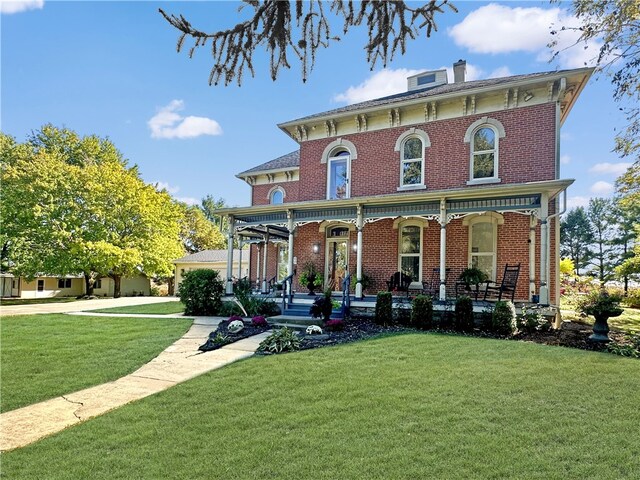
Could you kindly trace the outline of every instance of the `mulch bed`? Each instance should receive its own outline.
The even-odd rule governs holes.
[[[269,327],[258,327],[245,323],[244,329],[237,333],[230,333],[227,328],[231,321],[225,320],[220,323],[216,329],[209,334],[209,338],[207,342],[199,347],[198,350],[204,352],[216,350],[230,344],[249,337],[266,331]],[[218,334],[225,337],[223,340],[216,341],[215,339]]]
[[[606,351],[606,345],[592,342],[587,339],[593,332],[591,325],[573,321],[574,322],[564,322],[559,330],[539,331],[532,333],[519,333],[511,337],[505,337],[476,329],[472,332],[466,333],[455,332],[448,329],[432,329],[431,332],[489,338],[496,338],[532,342],[541,344],[574,348],[592,351]],[[300,350],[305,350],[354,342],[386,334],[413,333],[419,331],[412,328],[400,325],[382,326],[376,324],[369,318],[353,318],[344,322],[344,329],[340,331],[330,331],[324,330],[322,335],[308,335],[303,331],[299,333],[301,339]],[[209,335],[209,341],[200,347],[200,351],[211,351],[245,338],[264,332],[267,328],[257,327],[245,323],[245,327],[242,331],[234,334],[227,331],[228,321],[224,321]],[[614,344],[626,345],[630,343],[626,336],[626,332],[612,329],[609,333],[609,337]],[[226,337],[223,342],[213,340],[218,333]]]

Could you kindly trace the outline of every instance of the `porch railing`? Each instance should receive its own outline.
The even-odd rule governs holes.
[[[296,272],[295,273],[295,269],[294,272],[285,278],[282,283],[283,290],[282,291],[282,314],[284,314],[286,308],[287,300],[290,305],[293,298],[293,293],[292,282]]]
[[[342,302],[341,307],[343,318],[348,316],[350,308],[350,291],[351,273],[347,272],[342,282]]]

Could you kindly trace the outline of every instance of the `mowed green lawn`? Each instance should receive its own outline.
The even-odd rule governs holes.
[[[386,337],[342,346],[269,357],[255,357],[217,370],[18,450],[3,454],[3,474],[12,479],[48,478],[137,479],[177,478],[228,479],[339,479],[507,478],[556,479],[591,478],[640,479],[640,408],[640,361],[611,355],[520,342],[429,334],[409,334]]]
[[[0,329],[2,376],[0,385],[1,411],[7,411],[112,380],[132,372],[157,355],[185,333],[191,324],[190,319],[154,319],[72,316],[60,314],[17,316],[3,317],[0,321]]]
[[[126,306],[93,310],[91,311],[102,313],[114,313],[137,314],[167,314],[184,313],[184,303],[177,301],[169,301],[167,302],[153,304]]]

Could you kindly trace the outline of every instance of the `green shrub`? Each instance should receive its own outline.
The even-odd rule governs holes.
[[[244,315],[244,313],[236,302],[224,301],[218,313],[219,316],[226,317],[230,317],[236,315]]]
[[[421,295],[417,295],[414,299],[412,303],[411,323],[414,328],[425,330],[433,327],[433,304],[430,296]]]
[[[498,301],[495,305],[492,316],[492,330],[499,335],[510,335],[514,333],[516,328],[516,316],[515,307],[513,303],[509,301],[506,302],[502,301]]]
[[[608,343],[606,351],[619,355],[634,358],[640,358],[640,333],[635,332],[631,332],[626,334],[625,339],[630,343],[620,344],[614,342]]]
[[[518,330],[527,333],[534,333],[538,331],[548,331],[551,326],[549,322],[537,309],[523,306],[520,315],[517,316],[516,323]]]
[[[256,299],[260,301],[256,304],[256,311],[253,315],[262,315],[266,317],[276,316],[281,314],[281,309],[276,302],[266,299]]]
[[[474,321],[473,302],[471,298],[467,296],[460,296],[456,301],[455,307],[454,324],[455,331],[468,332],[473,331],[474,325]]]
[[[283,328],[276,330],[261,342],[257,350],[258,352],[279,354],[283,352],[299,350],[300,346],[300,338],[296,332],[284,326]]]
[[[393,319],[392,314],[392,296],[391,292],[378,292],[376,301],[375,314],[375,322],[380,325],[387,326],[391,324]]]
[[[185,305],[185,315],[217,315],[222,305],[222,298],[224,291],[224,285],[216,270],[206,269],[197,269],[185,273],[183,280],[179,288],[178,295],[180,299]]]
[[[160,296],[160,289],[158,286],[152,285],[150,287],[150,296],[154,296],[155,297]]]

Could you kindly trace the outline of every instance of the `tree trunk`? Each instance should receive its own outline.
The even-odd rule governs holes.
[[[85,271],[84,275],[85,283],[85,294],[89,296],[95,295],[94,294],[94,290],[95,280],[92,274],[90,273],[86,273]]]
[[[169,296],[173,296],[174,295],[175,287],[175,278],[172,276],[173,277],[169,277],[167,282],[168,284],[168,294]]]
[[[121,294],[121,275],[113,275],[112,277],[114,281],[114,298],[120,298]]]

